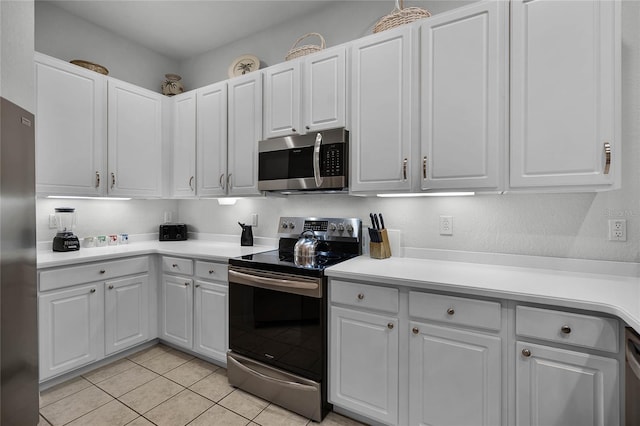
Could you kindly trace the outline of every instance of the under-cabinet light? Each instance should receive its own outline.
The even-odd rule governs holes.
[[[131,198],[117,197],[102,197],[80,196],[55,196],[51,195],[46,197],[46,198],[55,199],[76,199],[97,200],[120,201],[124,201],[131,200]]]
[[[389,193],[377,194],[377,197],[394,198],[399,198],[422,197],[436,197],[467,196],[471,196],[475,195],[475,192],[436,192],[432,193]]]
[[[219,205],[235,205],[238,199],[239,198],[218,198],[217,200]]]

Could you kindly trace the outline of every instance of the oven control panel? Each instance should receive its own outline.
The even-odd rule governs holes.
[[[312,230],[317,238],[325,240],[347,240],[360,241],[362,229],[362,223],[360,219],[356,218],[327,218],[305,217],[281,217],[279,221],[278,230],[278,236],[288,238],[297,238],[303,231]]]

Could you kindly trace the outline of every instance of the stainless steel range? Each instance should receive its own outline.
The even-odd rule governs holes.
[[[324,268],[362,254],[362,223],[357,218],[317,218],[283,217],[279,220],[279,249],[229,260],[229,351],[227,355],[228,383],[319,422],[331,408],[327,400],[327,280],[324,274]]]

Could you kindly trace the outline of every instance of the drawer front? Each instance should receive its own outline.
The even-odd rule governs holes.
[[[363,284],[354,283],[336,280],[331,280],[331,302],[346,305],[383,311],[393,313],[398,313],[399,309],[399,295],[397,289]]]
[[[163,256],[162,261],[163,271],[169,273],[185,275],[193,275],[193,261],[190,259],[179,258],[173,257]]]
[[[202,261],[195,261],[195,275],[200,278],[211,280],[221,281],[228,282],[228,265],[223,263],[212,262]]]
[[[40,271],[39,276],[39,287],[40,291],[46,291],[86,283],[105,280],[128,275],[132,275],[147,272],[149,268],[148,256],[121,260],[93,263],[84,265],[46,270]]]
[[[501,330],[501,305],[497,302],[470,299],[443,295],[410,291],[409,296],[409,313],[412,318],[416,318],[435,321],[452,324],[486,329],[496,331]]]
[[[617,353],[619,345],[618,333],[619,335],[618,321],[611,319],[552,310],[521,306],[516,306],[516,332],[517,336],[529,337],[567,344],[590,348]]]

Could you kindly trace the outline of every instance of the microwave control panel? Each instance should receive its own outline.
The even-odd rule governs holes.
[[[344,151],[345,144],[331,144],[323,147],[323,159],[322,176],[340,176],[344,175]]]

